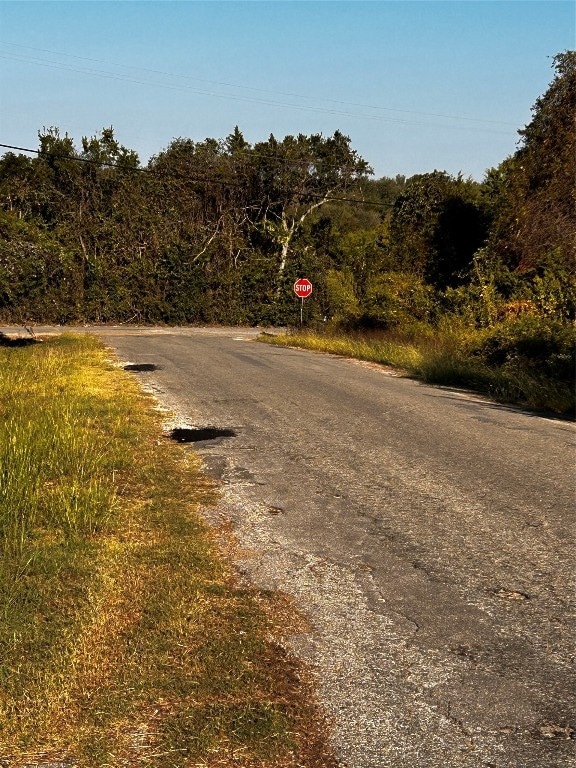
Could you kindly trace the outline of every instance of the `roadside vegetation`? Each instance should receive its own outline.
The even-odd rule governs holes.
[[[169,768],[179,766],[316,767],[333,765],[322,736],[323,724],[314,706],[304,672],[280,645],[281,632],[298,620],[292,607],[280,595],[238,586],[226,562],[218,554],[222,539],[201,522],[198,507],[215,502],[216,490],[201,472],[195,457],[163,435],[159,416],[128,374],[111,364],[103,347],[92,337],[63,336],[23,346],[0,345],[0,764],[15,768],[38,763],[94,768],[106,765]]]

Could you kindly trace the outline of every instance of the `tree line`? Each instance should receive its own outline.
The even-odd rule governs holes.
[[[372,170],[343,133],[289,136],[248,144],[238,126],[224,140],[176,138],[143,167],[136,153],[119,142],[112,127],[82,139],[80,148],[57,128],[42,129],[35,158],[10,150],[0,158],[0,317],[1,321],[62,323],[85,322],[292,324],[299,315],[299,305],[290,288],[297,277],[306,276],[314,283],[314,298],[305,304],[308,324],[328,322],[349,328],[402,327],[416,323],[433,324],[448,314],[464,316],[477,325],[489,325],[509,315],[529,315],[571,322],[575,316],[574,271],[576,126],[573,118],[576,101],[576,52],[565,52],[554,57],[554,77],[547,91],[534,105],[531,123],[520,131],[519,149],[478,182],[441,171],[406,177],[372,179]]]

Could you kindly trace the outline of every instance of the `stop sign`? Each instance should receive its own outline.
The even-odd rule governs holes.
[[[308,279],[304,278],[299,278],[294,284],[293,290],[297,296],[303,299],[308,297],[312,294],[313,288],[312,283]]]

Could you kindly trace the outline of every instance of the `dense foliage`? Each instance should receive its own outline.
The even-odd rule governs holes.
[[[286,136],[249,145],[238,128],[223,140],[178,138],[142,167],[135,152],[121,145],[110,127],[76,145],[54,127],[40,133],[37,157],[7,152],[0,160],[0,319],[4,321],[277,324],[296,322],[300,305],[290,289],[295,278],[305,275],[315,284],[314,298],[306,303],[307,323],[331,322],[349,328],[436,325],[447,316],[463,318],[476,327],[490,327],[506,318],[527,315],[565,322],[575,319],[573,274],[576,227],[574,180],[576,149],[576,52],[555,56],[555,76],[547,92],[534,105],[532,122],[522,130],[518,150],[497,168],[489,170],[483,183],[437,171],[406,178],[371,180],[371,170],[343,134]]]

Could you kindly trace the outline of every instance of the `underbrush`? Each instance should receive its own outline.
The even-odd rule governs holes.
[[[418,324],[404,331],[400,328],[384,331],[338,333],[335,329],[322,332],[303,331],[277,336],[262,336],[261,340],[274,344],[298,347],[366,360],[400,369],[406,374],[430,383],[471,388],[496,400],[539,411],[548,411],[569,418],[575,416],[576,404],[574,381],[576,369],[576,332],[572,325],[538,317],[508,319],[489,328],[478,329],[465,324],[456,318],[447,318],[435,328]]]
[[[152,768],[193,765],[244,766],[329,766],[333,764],[322,737],[322,724],[297,662],[286,654],[278,642],[279,631],[296,619],[292,607],[274,593],[239,587],[218,554],[214,536],[197,515],[198,506],[215,500],[215,489],[200,471],[196,458],[163,436],[159,419],[130,376],[107,362],[105,350],[91,337],[63,337],[22,348],[0,348],[0,764],[16,768],[39,763],[72,764],[81,767],[136,765]]]

